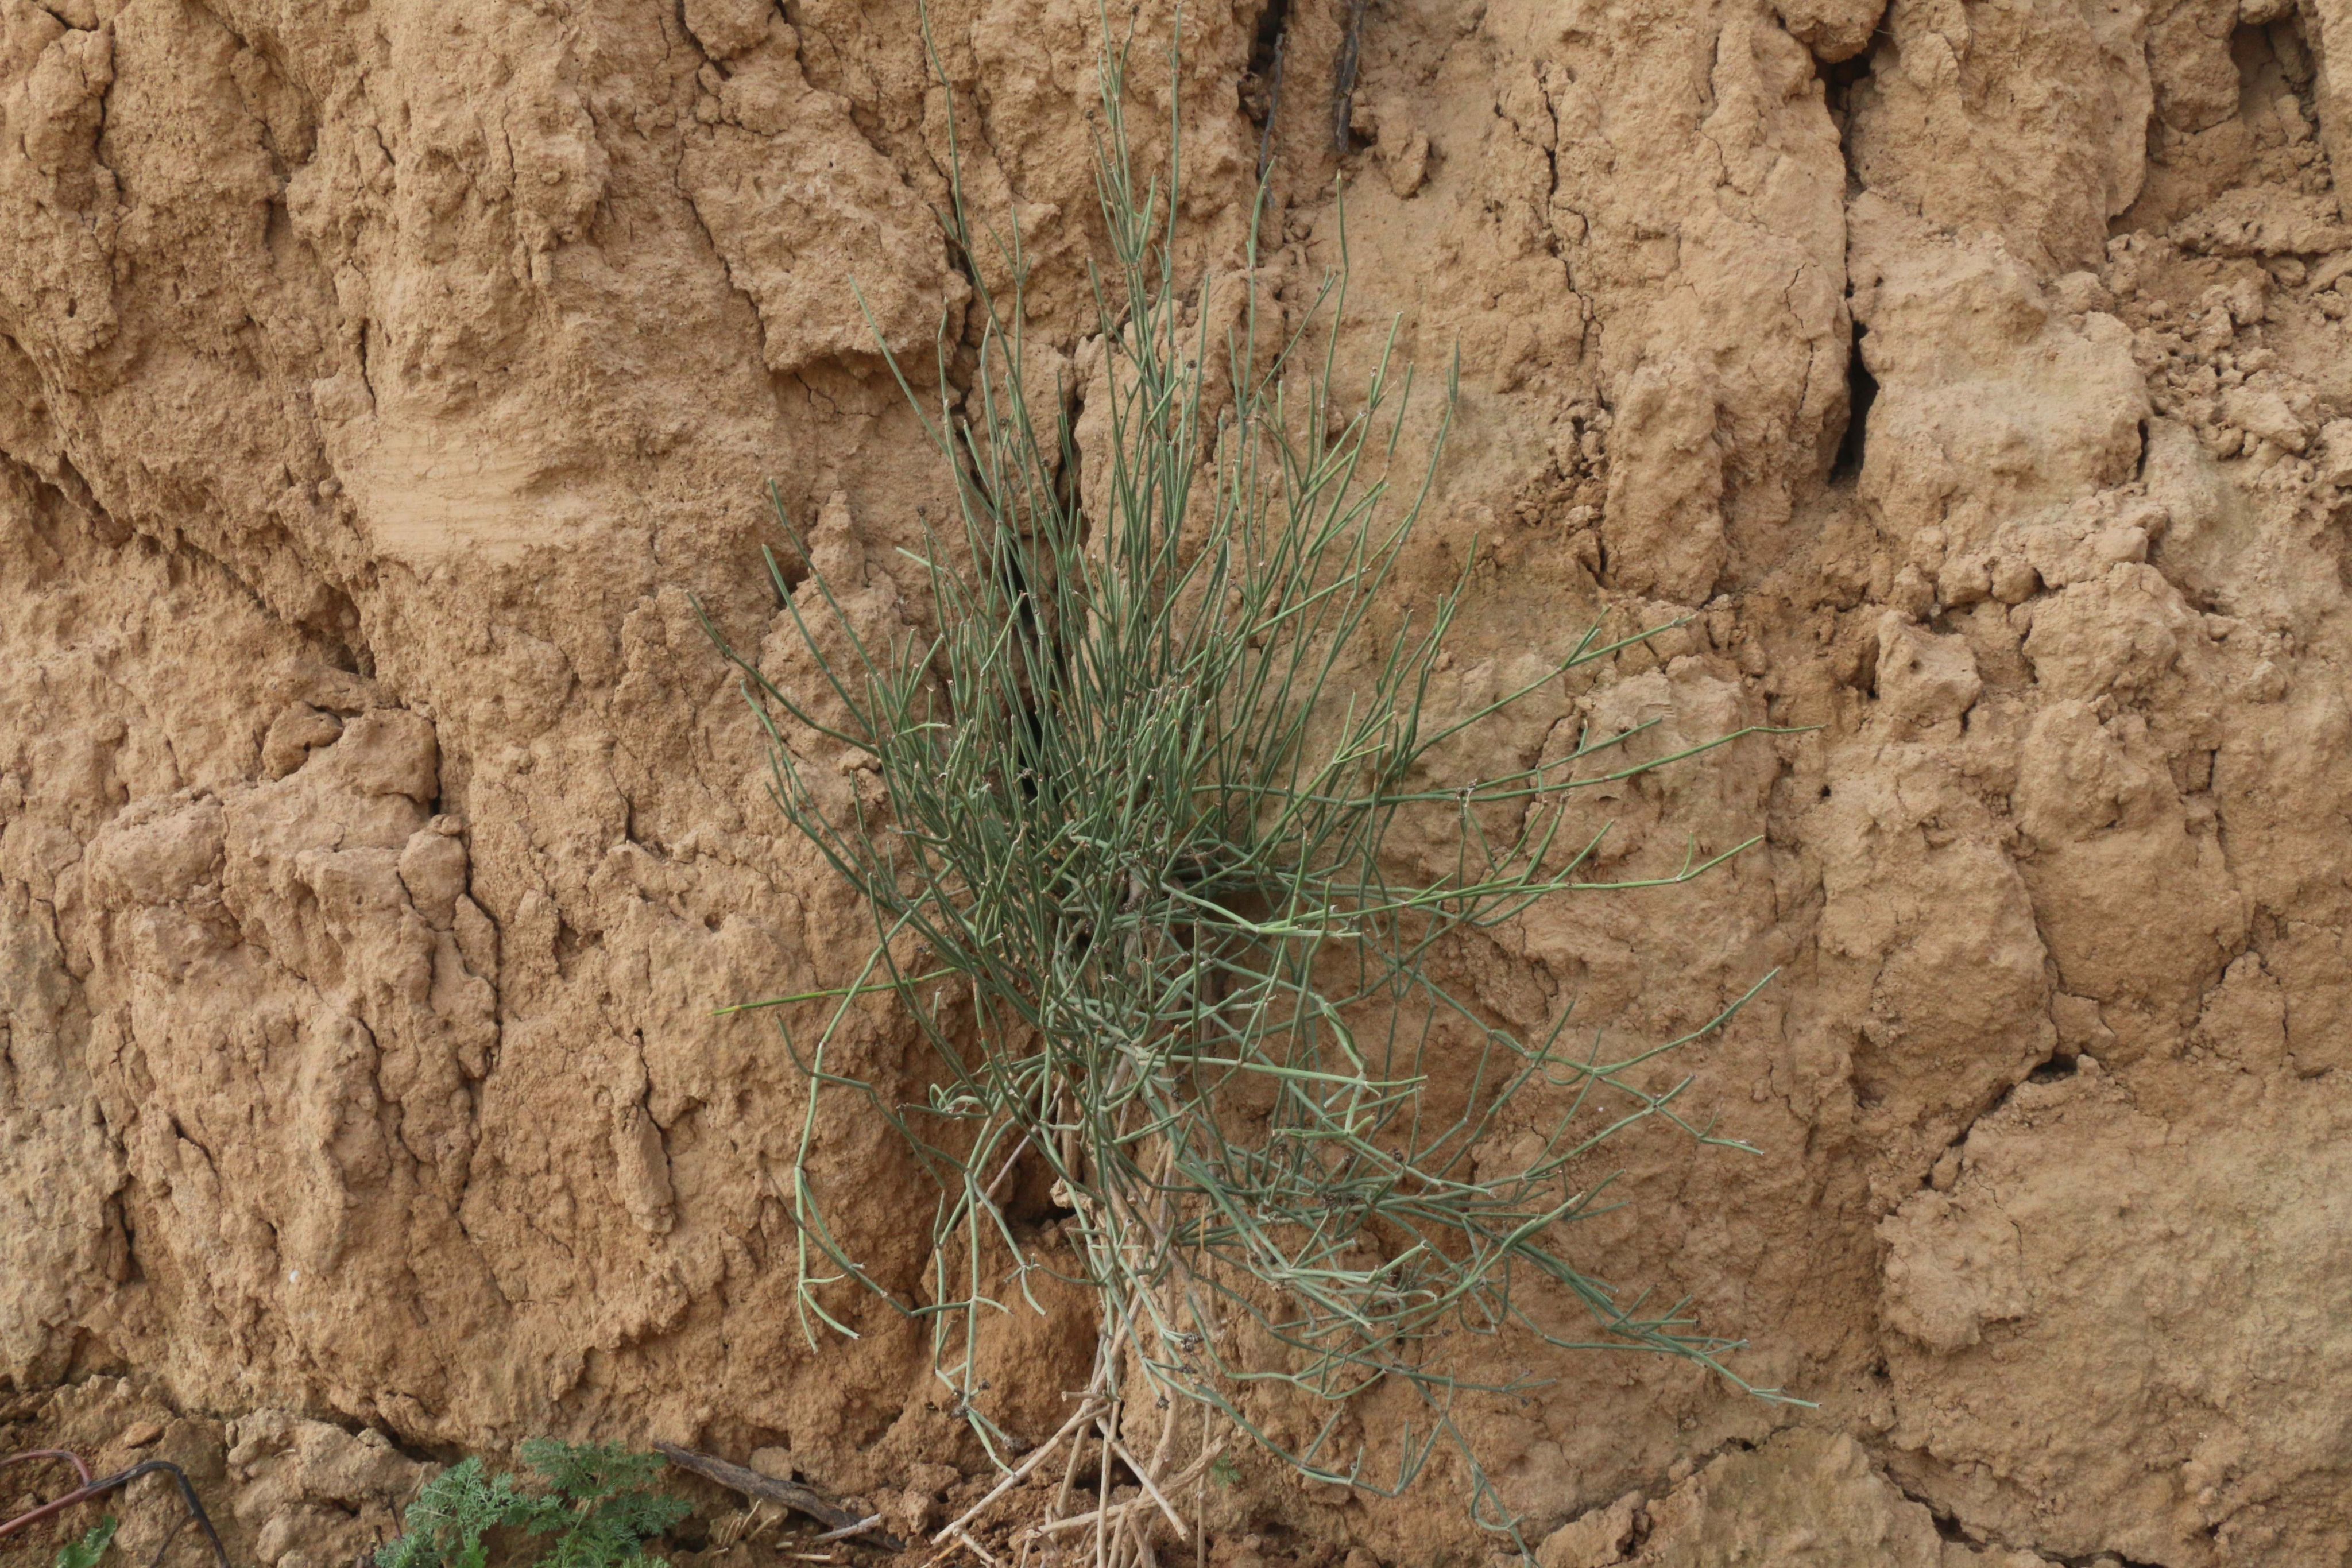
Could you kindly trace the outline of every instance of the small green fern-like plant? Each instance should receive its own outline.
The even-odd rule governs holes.
[[[509,1474],[488,1475],[479,1457],[467,1458],[429,1481],[404,1513],[405,1532],[376,1553],[377,1568],[488,1568],[492,1533],[504,1531],[553,1542],[531,1562],[531,1568],[604,1568],[639,1563],[662,1568],[662,1560],[647,1555],[645,1545],[688,1516],[690,1504],[653,1489],[665,1460],[615,1445],[578,1445],[535,1437],[521,1445],[521,1458],[538,1479],[535,1486],[521,1486]]]
[[[55,1560],[54,1568],[95,1568],[105,1555],[117,1531],[118,1521],[114,1516],[107,1515],[80,1537],[60,1548]]]
[[[1021,237],[982,232],[951,169],[949,237],[973,264],[977,372],[955,385],[951,344],[921,393],[891,361],[953,478],[961,514],[913,559],[929,594],[929,631],[881,642],[849,605],[856,588],[775,508],[798,569],[768,559],[793,665],[729,648],[767,736],[776,804],[862,897],[872,946],[849,986],[747,1006],[833,1004],[822,1027],[784,1032],[809,1085],[792,1190],[803,1331],[845,1333],[844,1291],[861,1287],[931,1326],[937,1373],[989,1453],[1012,1463],[987,1393],[1021,1371],[984,1365],[980,1326],[1064,1254],[1007,1212],[1009,1193],[1050,1187],[1098,1313],[1099,1352],[1087,1402],[1055,1442],[1096,1445],[1105,1495],[1118,1452],[1150,1495],[1061,1522],[1111,1535],[1204,1476],[1232,1473],[1209,1432],[1218,1417],[1312,1479],[1394,1494],[1443,1448],[1462,1458],[1481,1524],[1519,1537],[1456,1417],[1458,1400],[1531,1386],[1460,1353],[1465,1340],[1648,1351],[1727,1371],[1728,1341],[1700,1331],[1680,1309],[1621,1299],[1563,1249],[1570,1226],[1609,1207],[1595,1152],[1633,1124],[1655,1119],[1712,1144],[1653,1064],[1718,1027],[1745,997],[1683,1038],[1615,1050],[1568,1039],[1569,1010],[1526,1039],[1455,979],[1462,952],[1546,898],[1685,883],[1747,846],[1727,845],[1638,881],[1597,875],[1597,841],[1570,812],[1580,791],[1648,772],[1737,737],[1636,760],[1633,731],[1585,734],[1465,779],[1465,737],[1626,643],[1573,635],[1491,700],[1440,713],[1448,643],[1471,574],[1414,612],[1396,582],[1454,406],[1452,392],[1409,433],[1412,375],[1388,345],[1363,386],[1341,387],[1335,369],[1345,262],[1286,328],[1263,320],[1255,235],[1239,277],[1186,281],[1175,272],[1179,120],[1171,115],[1165,171],[1146,180],[1129,155],[1123,51],[1106,16],[1096,174],[1109,256],[1094,280],[1107,374],[1087,395],[1106,438],[1083,452],[1069,413],[1031,408]],[[867,1114],[894,1127],[938,1187],[929,1279],[910,1294],[877,1280],[834,1228],[814,1156],[827,1118]],[[916,1103],[845,1071],[835,1041],[861,997],[890,995],[929,1047]],[[1212,336],[1217,291],[1242,301],[1227,337]],[[1373,1394],[1391,1396],[1379,1418],[1342,1425]]]

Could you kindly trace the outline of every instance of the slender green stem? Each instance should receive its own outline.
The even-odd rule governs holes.
[[[1074,1272],[1099,1304],[1098,1400],[1118,1432],[1125,1367],[1171,1400],[1203,1405],[1309,1475],[1392,1493],[1448,1448],[1469,1468],[1474,1517],[1517,1541],[1515,1524],[1454,1416],[1462,1400],[1529,1385],[1467,1373],[1466,1340],[1643,1351],[1697,1362],[1746,1388],[1725,1359],[1738,1344],[1612,1291],[1565,1250],[1610,1184],[1593,1165],[1612,1138],[1654,1119],[1706,1145],[1746,1147],[1686,1117],[1652,1064],[1727,1025],[1754,989],[1682,1038],[1614,1052],[1562,1051],[1570,1012],[1523,1039],[1465,990],[1464,954],[1543,900],[1687,884],[1750,847],[1688,848],[1679,865],[1605,881],[1591,873],[1605,831],[1570,819],[1584,790],[1685,765],[1753,729],[1643,759],[1627,747],[1650,727],[1580,736],[1567,754],[1463,779],[1447,771],[1456,743],[1642,640],[1602,641],[1596,628],[1499,696],[1444,713],[1436,695],[1475,559],[1422,612],[1393,605],[1405,551],[1428,503],[1459,389],[1418,410],[1393,327],[1359,389],[1339,376],[1347,253],[1298,318],[1283,322],[1259,284],[1255,231],[1242,275],[1179,287],[1181,120],[1171,110],[1165,168],[1141,179],[1126,131],[1126,56],[1106,15],[1095,172],[1108,255],[1090,272],[1104,359],[1087,395],[1103,438],[1083,452],[1066,409],[1034,409],[1024,380],[1026,255],[1017,222],[989,228],[971,199],[952,92],[947,93],[948,237],[977,279],[971,311],[978,368],[959,392],[944,340],[929,392],[884,352],[953,481],[957,512],[907,555],[930,596],[927,638],[866,630],[785,520],[803,580],[771,563],[792,674],[732,652],[768,740],[772,799],[868,907],[875,946],[850,984],[741,1004],[790,1022],[831,1004],[802,1065],[808,1080],[792,1190],[803,1332],[847,1332],[856,1290],[930,1323],[936,1371],[991,1456],[1008,1452],[992,1419],[981,1322],[1038,1273]],[[828,1225],[813,1156],[820,1121],[846,1108],[892,1126],[940,1189],[924,1302],[893,1292]],[[833,1045],[851,1010],[889,998],[926,1048],[920,1104],[836,1069]],[[1422,1407],[1375,1470],[1368,1448],[1340,1458],[1351,1400],[1379,1386],[1410,1388]],[[1286,1447],[1263,1420],[1269,1387],[1330,1406],[1312,1440]],[[1007,1208],[1043,1183],[1067,1211],[1068,1260]],[[860,792],[824,776],[845,746],[880,783]],[[1213,344],[1209,302],[1242,288],[1240,325]],[[943,1011],[944,979],[970,1014]]]

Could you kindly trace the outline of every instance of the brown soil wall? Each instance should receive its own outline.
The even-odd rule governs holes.
[[[1693,737],[1753,721],[1801,728],[1622,792],[1624,861],[1764,839],[1705,886],[1544,909],[1458,961],[1498,1018],[1538,1022],[1562,1004],[1629,1039],[1689,1028],[1776,965],[1783,977],[1691,1062],[1695,1097],[1761,1155],[1629,1144],[1625,1212],[1584,1232],[1601,1274],[1678,1294],[1813,1410],[1765,1407],[1683,1368],[1590,1355],[1543,1363],[1550,1387],[1477,1419],[1480,1441],[1559,1564],[1746,1561],[1811,1531],[1822,1563],[2308,1564],[2352,1549],[2352,643],[2345,574],[2352,473],[2352,239],[2335,162],[2352,155],[2352,5],[2320,0],[1373,0],[1343,154],[1332,145],[1344,0],[1289,0],[1277,18],[1209,3],[1185,15],[1185,231],[1201,264],[1232,266],[1263,137],[1265,44],[1284,31],[1265,290],[1301,309],[1339,248],[1333,177],[1347,173],[1350,355],[1395,317],[1424,365],[1461,350],[1460,419],[1407,592],[1486,551],[1442,704],[1473,704],[1593,622],[1688,624],[1530,708],[1496,745],[1529,748],[1568,719],[1647,717]],[[552,1431],[782,1449],[831,1487],[873,1491],[954,1448],[918,1332],[852,1301],[866,1337],[809,1349],[795,1324],[785,1191],[802,1086],[768,1030],[714,1005],[845,980],[861,956],[858,914],[763,800],[758,744],[688,599],[757,647],[775,612],[756,568],[768,479],[890,614],[914,614],[906,545],[941,486],[846,284],[896,350],[918,351],[969,297],[937,233],[949,118],[905,0],[0,0],[0,1390],[141,1374],[179,1411],[260,1422],[240,1475],[344,1469],[404,1485],[404,1461],[301,1417],[446,1450]],[[1097,8],[1087,0],[935,0],[970,188],[1033,238],[1040,385],[1100,373],[1083,335]],[[1469,1549],[1446,1481],[1393,1505],[1253,1473],[1223,1552],[1235,1564],[1286,1542],[1419,1564]],[[883,1134],[844,1119],[818,1152],[870,1267],[911,1279],[929,1200]],[[1088,1354],[1073,1329],[1029,1319],[1000,1330],[1032,1375],[997,1396],[1015,1427],[1049,1422]],[[899,1073],[910,1040],[877,1009],[843,1048],[868,1072]]]

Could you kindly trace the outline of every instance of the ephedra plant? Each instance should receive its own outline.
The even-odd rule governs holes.
[[[1563,1249],[1603,1186],[1587,1175],[1594,1151],[1633,1124],[1657,1119],[1715,1144],[1645,1068],[1700,1034],[1611,1052],[1558,1025],[1532,1039],[1499,1026],[1445,977],[1458,946],[1545,900],[1690,881],[1724,854],[1639,883],[1601,879],[1591,839],[1566,831],[1578,792],[1688,758],[1629,758],[1626,734],[1589,734],[1561,755],[1465,779],[1439,764],[1500,716],[1620,647],[1587,632],[1526,684],[1467,712],[1437,714],[1432,695],[1470,573],[1414,612],[1394,580],[1424,507],[1454,398],[1451,387],[1412,425],[1412,376],[1389,347],[1362,383],[1341,387],[1336,353],[1345,266],[1277,337],[1250,266],[1221,281],[1177,275],[1178,118],[1157,175],[1139,175],[1126,121],[1125,50],[1105,45],[1096,152],[1104,256],[1094,276],[1108,438],[1081,456],[1066,412],[1028,402],[1020,236],[983,232],[955,182],[949,237],[1013,281],[976,290],[978,371],[951,385],[949,350],[919,384],[892,361],[955,485],[959,511],[911,559],[929,601],[922,635],[866,636],[778,504],[798,570],[768,562],[808,676],[792,690],[730,650],[767,733],[774,800],[871,911],[872,953],[820,1027],[786,1033],[810,1086],[793,1192],[803,1329],[844,1333],[839,1292],[863,1287],[930,1323],[939,1373],[990,1453],[1012,1469],[1017,1449],[987,1415],[989,1381],[1023,1375],[982,1356],[983,1314],[1020,1311],[1037,1274],[1074,1271],[1099,1316],[1093,1384],[1063,1433],[1017,1463],[1063,1469],[1059,1526],[1091,1530],[1096,1553],[1148,1555],[1150,1530],[1186,1533],[1180,1500],[1230,1442],[1257,1443],[1315,1479],[1393,1493],[1445,1449],[1462,1458],[1482,1525],[1517,1534],[1457,1419],[1461,1400],[1522,1385],[1465,1373],[1456,1347],[1471,1339],[1652,1351],[1716,1368],[1732,1344],[1603,1287]],[[938,1187],[928,1289],[909,1301],[873,1277],[834,1228],[810,1154],[825,1119],[887,1121]],[[849,1011],[884,995],[929,1043],[919,1103],[842,1070],[835,1043]],[[1049,1172],[1066,1249],[1007,1218],[1007,1197],[1036,1166]],[[1502,1172],[1473,1156],[1493,1130],[1535,1124],[1537,1148]],[[1397,1390],[1380,1442],[1347,1437],[1351,1406]],[[1230,330],[1212,340],[1213,289],[1242,290]],[[879,789],[842,789],[843,752]],[[1068,1501],[1080,1452],[1095,1493]]]

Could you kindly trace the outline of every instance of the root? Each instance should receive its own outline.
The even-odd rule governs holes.
[[[1202,1507],[1188,1520],[1177,1503],[1188,1489],[1199,1488],[1227,1447],[1231,1436],[1213,1437],[1211,1407],[1203,1406],[1199,1450],[1179,1469],[1173,1463],[1181,1395],[1168,1389],[1157,1440],[1147,1460],[1129,1445],[1123,1419],[1131,1404],[1120,1397],[1122,1353],[1114,1345],[1098,1358],[1095,1375],[1076,1410],[1061,1428],[1030,1452],[982,1499],[933,1533],[931,1543],[945,1548],[927,1563],[941,1565],[961,1550],[990,1568],[1008,1567],[976,1539],[974,1531],[990,1511],[1040,1472],[1058,1451],[1063,1457],[1063,1475],[1052,1496],[1030,1500],[1028,1519],[1013,1518],[990,1530],[1017,1552],[1018,1565],[1050,1552],[1064,1562],[1090,1562],[1099,1568],[1159,1568],[1152,1522],[1156,1514],[1180,1544],[1194,1545],[1196,1558],[1205,1555]],[[1068,1511],[1090,1439],[1097,1467],[1095,1507],[1077,1512]],[[1134,1476],[1139,1489],[1134,1497],[1112,1500],[1114,1459]]]

